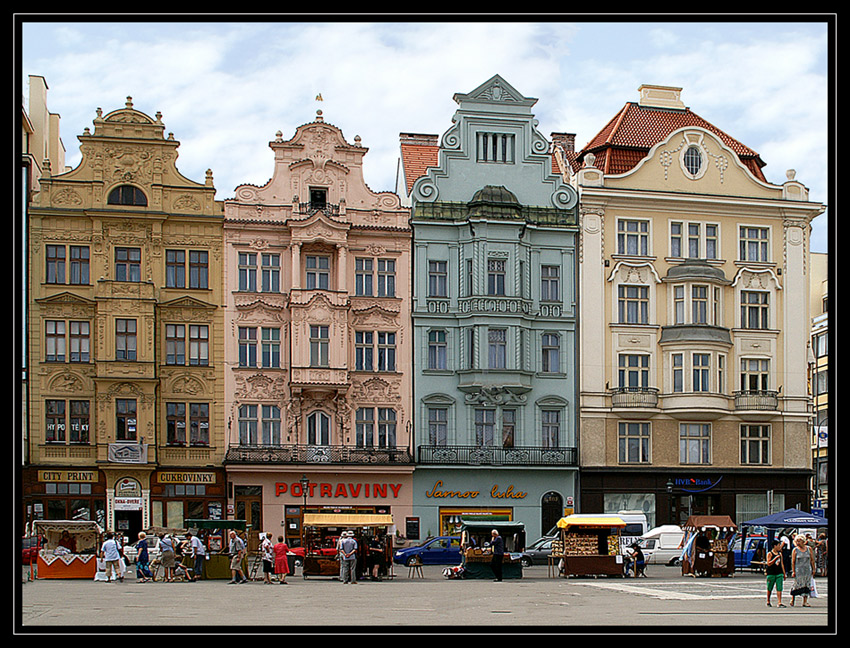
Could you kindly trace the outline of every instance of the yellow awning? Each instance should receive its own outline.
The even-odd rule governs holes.
[[[599,517],[575,515],[571,515],[560,519],[556,525],[560,528],[566,528],[570,526],[584,526],[607,527],[625,527],[627,523],[618,517]]]
[[[308,514],[304,515],[303,525],[308,526],[333,526],[348,527],[381,526],[389,526],[393,525],[393,520],[392,515],[384,514]]]

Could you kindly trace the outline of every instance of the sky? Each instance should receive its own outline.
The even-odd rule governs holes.
[[[768,182],[782,184],[789,168],[809,190],[811,200],[828,204],[834,170],[832,93],[835,53],[826,21],[800,15],[714,18],[652,21],[641,15],[607,18],[605,23],[575,16],[512,17],[482,20],[449,16],[405,22],[397,17],[330,17],[318,22],[294,16],[178,19],[174,17],[118,18],[112,23],[95,16],[21,16],[20,67],[24,87],[29,75],[45,77],[48,109],[60,115],[60,133],[66,149],[66,166],[75,167],[80,161],[78,136],[92,126],[98,106],[106,113],[123,107],[129,95],[135,108],[151,116],[161,111],[166,131],[179,141],[177,168],[185,176],[202,184],[207,168],[213,171],[217,199],[232,198],[239,184],[265,185],[273,170],[273,154],[268,145],[279,130],[286,140],[321,110],[325,121],[339,127],[350,144],[358,134],[369,151],[364,160],[364,177],[374,192],[395,189],[401,132],[442,134],[452,126],[455,93],[467,93],[497,73],[524,95],[538,100],[532,109],[542,134],[575,133],[577,149],[583,147],[628,101],[637,101],[640,84],[682,87],[681,99],[692,111],[760,154]],[[813,221],[811,251],[828,252],[829,210]]]

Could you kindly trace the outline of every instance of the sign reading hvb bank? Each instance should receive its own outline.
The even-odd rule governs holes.
[[[697,493],[709,490],[717,486],[722,481],[722,476],[713,481],[711,478],[704,478],[691,477],[687,478],[673,478],[673,486],[681,488],[683,492],[690,493]]]

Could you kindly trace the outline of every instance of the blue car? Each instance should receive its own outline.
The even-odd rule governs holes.
[[[456,565],[461,563],[460,536],[441,536],[426,540],[423,544],[396,550],[393,557],[394,562],[401,565],[408,565],[413,558],[418,556],[423,565]]]
[[[764,535],[754,535],[746,537],[746,547],[743,552],[741,548],[742,537],[737,537],[733,543],[731,549],[734,552],[736,568],[749,568],[753,561],[759,562],[765,560],[767,539]]]

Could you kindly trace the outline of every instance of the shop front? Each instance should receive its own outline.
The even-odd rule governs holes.
[[[464,469],[430,468],[419,466],[414,476],[414,503],[415,517],[406,524],[407,529],[406,540],[414,544],[429,537],[444,535],[459,535],[464,520],[511,522],[523,522],[527,539],[531,542],[548,531],[569,509],[575,497],[575,475],[574,471],[527,469]]]
[[[728,515],[737,523],[775,511],[808,502],[811,471],[802,469],[733,469],[713,470],[696,467],[687,467],[658,470],[642,470],[588,467],[582,470],[581,489],[577,513],[604,513],[627,509],[644,511],[650,528],[666,524],[684,526],[692,515]]]

